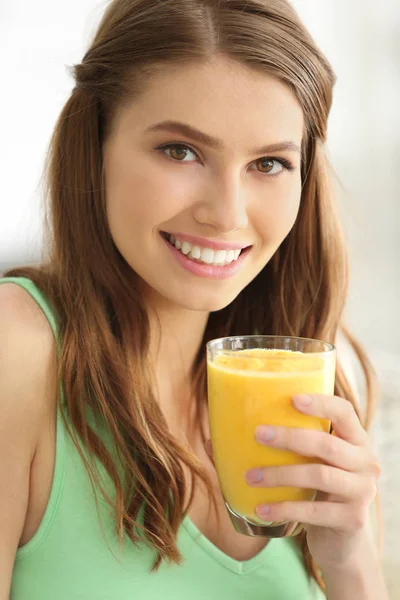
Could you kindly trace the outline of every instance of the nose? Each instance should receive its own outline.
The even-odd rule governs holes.
[[[248,226],[247,204],[247,199],[240,182],[232,178],[228,179],[226,178],[216,184],[211,192],[196,205],[194,215],[196,221],[203,225],[207,225],[213,227],[217,232],[226,233],[245,228]]]

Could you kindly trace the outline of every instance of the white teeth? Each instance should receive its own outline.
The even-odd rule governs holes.
[[[206,248],[202,250],[201,255],[201,260],[206,263],[208,264],[212,264],[214,261],[214,252],[212,249]]]
[[[181,252],[186,255],[189,254],[190,251],[192,247],[188,242],[184,241],[182,245],[182,247]]]
[[[185,255],[194,260],[205,263],[210,265],[213,264],[217,266],[225,266],[237,260],[241,252],[241,249],[231,250],[213,250],[209,248],[202,248],[197,245],[193,245],[186,241],[182,241],[171,235],[169,238],[170,243],[172,244]]]
[[[232,262],[234,259],[234,252],[233,250],[229,250],[227,253],[226,261],[228,262]]]
[[[194,259],[199,259],[201,256],[201,250],[199,246],[194,246],[191,250],[189,256]]]
[[[232,262],[227,260],[227,251],[223,250],[217,250],[219,251],[215,251],[214,260],[215,264],[222,265],[226,263],[227,262]]]

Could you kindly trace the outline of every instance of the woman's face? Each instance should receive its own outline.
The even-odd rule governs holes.
[[[150,79],[146,92],[119,115],[104,148],[106,206],[110,230],[116,247],[133,270],[140,276],[152,298],[191,310],[214,311],[224,308],[252,281],[268,262],[290,231],[298,214],[301,192],[301,146],[304,122],[301,106],[289,88],[274,78],[256,73],[219,56],[207,64],[168,68]],[[188,128],[157,125],[165,121],[182,123],[207,135],[192,134]],[[282,149],[264,148],[276,144],[282,145]]]

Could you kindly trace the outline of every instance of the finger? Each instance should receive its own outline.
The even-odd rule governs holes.
[[[211,439],[210,439],[205,442],[205,446],[204,447],[206,451],[213,463],[214,463],[214,459],[213,448]]]
[[[335,495],[344,500],[356,501],[360,499],[372,499],[375,494],[375,483],[372,478],[358,474],[352,473],[326,465],[318,464],[304,464],[302,465],[291,465],[253,469],[246,472],[245,476],[247,483],[253,487],[268,488],[285,487],[285,486],[316,490]]]
[[[352,405],[349,401],[337,396],[330,396],[318,394],[313,394],[308,396],[293,396],[293,403],[295,408],[303,413],[319,417],[328,419],[332,422],[336,435],[349,442],[355,445],[364,445],[369,439],[367,432],[364,430],[358,418]],[[303,398],[309,400],[309,403],[302,403]]]
[[[287,502],[265,505],[260,505],[255,508],[256,514],[262,519],[269,522],[282,521],[296,522],[335,529],[339,532],[354,532],[364,528],[368,521],[368,504],[357,505],[353,505],[341,503],[325,502],[307,502],[297,501],[295,502]]]
[[[255,431],[255,438],[258,443],[276,448],[289,450],[306,457],[316,457],[321,459],[326,463],[347,471],[360,472],[368,469],[369,463],[375,462],[375,458],[363,448],[354,445],[336,436],[324,432],[301,428],[274,427],[266,426],[258,426]],[[270,435],[275,436],[271,439]]]

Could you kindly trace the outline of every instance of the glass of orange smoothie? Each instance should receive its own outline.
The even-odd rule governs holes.
[[[312,429],[330,433],[330,421],[298,412],[291,403],[293,395],[318,393],[332,395],[334,390],[336,351],[332,344],[312,339],[293,337],[250,335],[215,339],[207,343],[208,402],[211,435],[215,464],[222,493],[234,528],[239,532],[250,536],[283,537],[297,535],[303,528],[302,523],[288,522],[264,522],[254,513],[257,504],[302,500],[315,500],[316,490],[290,487],[258,488],[248,486],[244,474],[248,469],[265,466],[307,463],[321,463],[320,459],[298,455],[290,451],[263,446],[256,441],[254,436],[256,427],[263,424]]]

